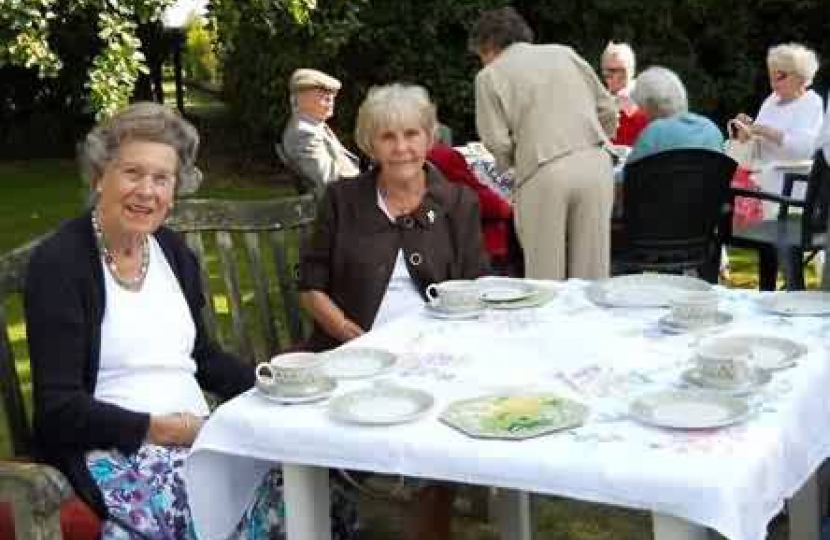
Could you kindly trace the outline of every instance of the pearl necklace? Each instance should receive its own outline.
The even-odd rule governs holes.
[[[115,258],[107,247],[103,233],[97,217],[97,211],[92,211],[92,224],[98,249],[113,279],[121,286],[129,290],[135,291],[139,289],[146,276],[149,265],[149,242],[145,237],[142,244],[141,264],[138,273],[135,277],[129,278],[124,278],[119,275],[118,267]]]

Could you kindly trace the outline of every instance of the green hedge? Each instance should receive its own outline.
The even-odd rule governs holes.
[[[210,8],[217,22],[226,93],[236,115],[245,126],[250,147],[264,149],[277,135],[288,113],[287,80],[293,68],[315,66],[344,80],[334,123],[342,134],[350,137],[357,107],[370,85],[399,80],[417,82],[427,87],[438,104],[441,120],[453,127],[458,139],[475,138],[472,82],[479,63],[466,49],[467,31],[481,9],[509,4],[503,0],[331,0],[317,3],[308,20],[299,20],[277,2],[214,0]],[[768,90],[765,63],[766,50],[771,44],[797,40],[817,50],[822,58],[830,57],[830,40],[826,39],[830,11],[821,0],[654,0],[645,4],[639,0],[519,0],[513,3],[535,30],[538,42],[557,42],[572,45],[595,66],[607,40],[628,41],[636,48],[640,68],[659,63],[678,71],[688,88],[692,109],[714,118],[720,124],[740,109],[754,114]],[[829,77],[821,69],[815,85],[824,95]]]

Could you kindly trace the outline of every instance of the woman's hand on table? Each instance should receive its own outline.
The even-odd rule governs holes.
[[[150,424],[147,437],[150,443],[162,446],[191,446],[204,423],[204,419],[187,412],[180,412],[162,415],[153,415],[150,419]]]
[[[344,317],[344,318],[340,325],[339,334],[337,337],[344,342],[354,339],[364,334],[366,332],[358,325],[349,319]]]

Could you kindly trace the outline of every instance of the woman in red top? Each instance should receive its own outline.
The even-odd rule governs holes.
[[[633,90],[635,69],[635,58],[632,48],[626,43],[616,43],[612,41],[607,46],[601,57],[601,73],[608,91],[615,96],[620,110],[618,128],[612,142],[619,145],[632,146],[640,132],[645,128],[649,121],[644,112],[630,99],[629,94]]]
[[[475,191],[478,197],[482,221],[482,229],[486,250],[490,257],[494,270],[503,273],[511,273],[516,255],[517,244],[511,236],[515,233],[512,228],[513,208],[507,200],[479,181],[468,165],[462,154],[450,146],[442,143],[436,143],[427,155],[427,159],[451,182],[465,185]]]

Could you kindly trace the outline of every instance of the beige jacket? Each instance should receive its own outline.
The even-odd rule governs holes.
[[[334,134],[324,122],[315,122],[296,113],[286,125],[282,137],[283,151],[290,167],[311,181],[315,187],[315,191],[322,191],[327,184],[340,178],[356,177],[359,173],[358,157],[343,146]]]
[[[534,174],[541,165],[574,151],[606,144],[616,131],[619,113],[614,97],[604,88],[591,66],[569,47],[558,45],[537,45],[526,43],[515,43],[502,51],[496,59],[478,73],[475,80],[477,129],[482,142],[493,155],[500,171],[514,166],[518,186]]]

